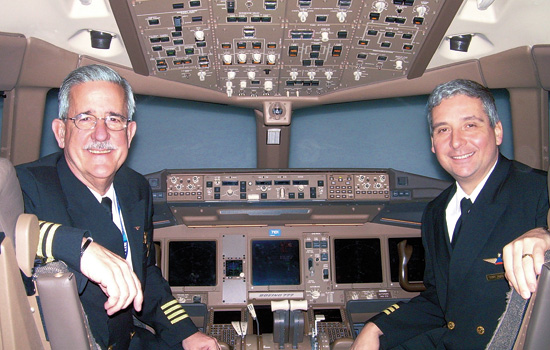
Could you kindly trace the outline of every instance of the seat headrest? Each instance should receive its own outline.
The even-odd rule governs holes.
[[[21,214],[17,220],[16,229],[16,256],[20,268],[26,276],[31,276],[37,249],[40,231],[38,219],[34,214]]]

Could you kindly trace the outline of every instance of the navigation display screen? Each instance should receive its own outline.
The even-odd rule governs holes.
[[[360,283],[381,283],[383,280],[380,239],[376,238],[364,238],[362,239],[355,238],[351,239],[334,239],[335,265],[335,279],[337,284]]]
[[[252,285],[256,286],[277,285],[300,285],[300,247],[299,240],[253,240],[251,244],[252,266]]]
[[[216,241],[169,241],[168,281],[171,286],[216,286]]]

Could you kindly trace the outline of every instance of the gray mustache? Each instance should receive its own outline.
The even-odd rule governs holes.
[[[85,150],[95,149],[104,150],[115,150],[118,148],[108,141],[104,141],[102,142],[93,142],[89,144],[84,147]]]

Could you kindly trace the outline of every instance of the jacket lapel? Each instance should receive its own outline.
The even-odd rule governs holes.
[[[437,233],[434,236],[438,261],[444,261],[448,263],[450,256],[450,242],[447,228],[446,219],[446,208],[450,200],[456,192],[456,183],[450,190],[447,197],[438,204],[434,210],[434,227]],[[443,270],[447,270],[448,265],[446,263]]]
[[[88,230],[95,241],[111,251],[123,257],[124,251],[122,240],[122,235],[107,213],[88,188],[79,180],[74,175],[70,170],[64,157],[58,164],[58,172],[62,188],[67,201],[67,211],[71,219],[74,226],[80,228]]]
[[[493,234],[494,229],[500,218],[504,214],[507,205],[503,202],[499,196],[499,188],[507,177],[510,169],[510,162],[504,158],[500,157],[496,167],[482,190],[473,205],[467,219],[463,221],[460,240],[456,244],[451,258],[449,276],[456,285],[460,285],[471,269],[473,265],[488,241]]]
[[[124,220],[127,235],[130,248],[132,252],[132,263],[134,271],[141,280],[143,276],[143,260],[142,256],[144,247],[144,242],[145,216],[147,212],[145,207],[146,203],[145,198],[140,198],[136,195],[136,191],[132,191],[127,182],[123,180],[123,176],[116,175],[114,184]]]
[[[435,258],[436,265],[435,269],[436,276],[436,281],[438,281],[438,286],[437,290],[442,308],[445,309],[445,304],[447,292],[447,281],[449,272],[449,263],[451,258],[450,251],[450,243],[447,230],[445,210],[450,199],[456,192],[456,183],[447,191],[448,195],[444,197],[435,205],[433,219],[434,217],[433,230],[434,228]]]

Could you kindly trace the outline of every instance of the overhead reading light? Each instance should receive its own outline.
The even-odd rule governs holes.
[[[91,45],[93,48],[100,49],[109,49],[110,47],[111,41],[114,36],[115,35],[107,32],[98,31],[94,30],[90,30],[91,41]]]
[[[450,42],[450,49],[455,51],[466,52],[467,52],[473,35],[471,34],[463,34],[465,35],[460,35],[452,36],[448,38]]]

